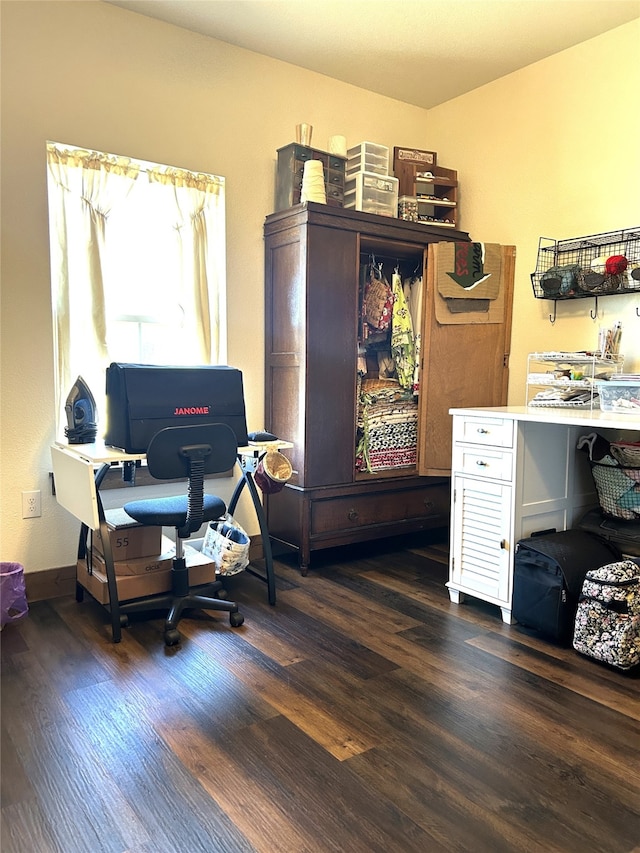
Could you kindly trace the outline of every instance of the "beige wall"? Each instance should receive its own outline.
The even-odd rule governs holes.
[[[554,302],[533,298],[530,273],[535,270],[539,237],[559,240],[640,226],[640,39],[640,19],[636,21],[516,72],[428,112],[429,139],[452,166],[458,169],[463,227],[476,239],[517,245],[517,253],[509,402],[517,406],[525,401],[526,357],[530,351],[595,349],[599,327],[621,319],[626,370],[640,371],[640,293],[599,299],[597,320],[590,319],[596,303],[590,299],[558,303],[556,324],[548,322]]]
[[[638,40],[638,23],[628,25],[427,113],[306,71],[102,3],[2,2],[2,147],[1,484],[0,559],[22,562],[27,572],[73,563],[78,525],[51,497],[48,480],[49,446],[54,437],[53,370],[46,197],[45,140],[50,139],[224,175],[227,180],[227,263],[229,298],[229,362],[244,370],[250,429],[263,426],[263,282],[262,223],[273,207],[275,151],[293,140],[295,123],[308,120],[314,127],[313,144],[325,149],[331,134],[344,133],[350,144],[363,140],[437,150],[442,164],[460,170],[463,226],[476,239],[516,243],[519,251],[511,397],[517,403],[522,396],[523,354],[531,349],[591,346],[598,327],[587,317],[591,301],[561,307],[555,327],[547,321],[549,303],[532,300],[528,275],[534,264],[538,236],[564,237],[638,225],[638,113],[632,106],[638,90],[638,62],[631,48]],[[601,307],[606,319],[622,318],[627,345],[640,328],[632,297],[616,297]],[[22,521],[20,492],[42,489],[42,518]],[[619,129],[611,128],[611,113],[624,107]],[[635,343],[635,369],[640,369],[640,347]],[[253,533],[256,525],[249,516],[241,518]],[[593,105],[602,104],[603,126]]]

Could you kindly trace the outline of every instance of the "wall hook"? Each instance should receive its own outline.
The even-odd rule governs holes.
[[[595,321],[598,317],[598,298],[596,295],[595,300],[595,313],[592,311],[590,311],[590,315],[593,320]]]
[[[636,307],[636,312],[637,316],[639,316],[640,318],[640,308],[638,307]]]
[[[549,314],[549,320],[552,325],[555,324],[556,320],[557,308],[557,301],[553,299],[554,307],[553,315]]]

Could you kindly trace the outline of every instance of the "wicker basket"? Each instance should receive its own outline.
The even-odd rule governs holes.
[[[609,465],[591,462],[591,469],[601,508],[604,514],[618,519],[629,520],[640,520],[640,467],[634,467],[618,465]]]

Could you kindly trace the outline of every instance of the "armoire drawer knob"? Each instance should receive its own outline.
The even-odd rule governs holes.
[[[354,509],[350,509],[348,512],[348,519],[353,522],[358,520],[358,512]]]
[[[426,510],[430,512],[433,510],[434,506],[434,502],[428,499],[424,499],[423,503]]]

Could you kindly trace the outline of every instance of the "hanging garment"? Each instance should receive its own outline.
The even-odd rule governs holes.
[[[422,303],[423,281],[422,276],[414,276],[405,282],[405,297],[409,307],[412,323],[414,342],[414,364],[413,391],[414,395],[418,395],[420,386],[420,361],[422,337],[421,333],[422,323]],[[407,290],[410,295],[406,298]]]
[[[368,279],[365,287],[363,301],[363,316],[369,326],[375,331],[386,331],[391,327],[393,304],[393,292],[380,267],[376,267],[372,262],[369,270]]]
[[[400,274],[397,269],[392,276],[393,309],[392,314],[391,339],[391,354],[394,359],[397,376],[401,387],[408,390],[413,388],[415,368],[415,346],[412,319],[405,297]]]

